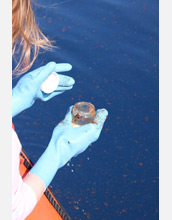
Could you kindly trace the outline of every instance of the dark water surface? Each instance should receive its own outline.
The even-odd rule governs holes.
[[[96,0],[89,1],[83,0],[78,1],[74,0],[48,1],[35,1],[45,7],[34,6],[37,20],[41,29],[50,39],[55,40],[60,49],[40,54],[32,69],[39,67],[50,61],[71,63],[73,67],[71,71],[65,74],[73,77],[76,83],[73,89],[45,103],[37,101],[32,108],[25,111],[16,117],[13,121],[24,149],[34,163],[43,152],[50,140],[53,129],[64,117],[69,107],[79,101],[88,101],[93,103],[96,108],[107,108],[109,115],[99,139],[82,154],[73,159],[58,171],[51,185],[53,192],[65,208],[72,220],[84,220],[88,219],[95,220],[158,220],[159,181],[158,177],[159,139],[158,135],[159,127],[159,93],[158,89],[159,79],[158,46],[159,42],[158,35],[158,1],[138,0],[133,1]]]

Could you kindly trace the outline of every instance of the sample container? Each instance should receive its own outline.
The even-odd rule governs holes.
[[[88,102],[79,102],[75,104],[72,110],[72,125],[75,127],[81,126],[89,123],[93,122],[95,114],[95,109],[94,105]]]

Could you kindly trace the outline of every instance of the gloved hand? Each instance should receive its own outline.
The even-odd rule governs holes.
[[[59,168],[63,167],[72,157],[77,155],[85,151],[90,144],[96,141],[99,137],[105,121],[107,117],[108,113],[106,109],[97,110],[94,122],[89,124],[78,127],[72,127],[72,116],[71,112],[73,107],[71,106],[69,111],[66,116],[64,120],[57,125],[54,130],[49,144],[47,148],[40,158],[30,171],[30,173],[37,175],[44,183],[46,188],[47,188]]]
[[[42,101],[46,101],[50,99],[55,96],[60,94],[67,90],[70,90],[73,86],[75,82],[73,78],[59,74],[59,84],[56,90],[53,92],[49,94],[45,94],[45,93],[41,91],[40,87],[45,80],[53,71],[56,72],[63,72],[68,71],[72,69],[71,65],[67,63],[56,64],[55,62],[49,62],[48,64],[37,69],[24,75],[18,82],[16,86],[13,88],[12,93],[12,117],[16,116],[17,114],[30,107],[33,105],[36,99],[41,99]]]

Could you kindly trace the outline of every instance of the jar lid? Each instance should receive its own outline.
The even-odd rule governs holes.
[[[40,87],[43,92],[48,94],[53,92],[58,87],[59,81],[59,76],[56,72],[52,72],[42,84],[41,87]]]

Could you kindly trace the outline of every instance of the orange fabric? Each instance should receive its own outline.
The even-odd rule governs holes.
[[[12,122],[12,128],[15,130],[14,124]]]
[[[62,220],[62,218],[55,209],[44,194],[43,195],[32,212],[25,220],[39,220],[37,219],[44,220]],[[24,160],[21,156],[20,159],[20,174],[23,178],[27,173],[28,171],[24,164],[23,165]],[[53,195],[52,195],[54,199],[55,199]],[[50,193],[52,194],[51,191]],[[29,160],[28,161],[29,163]]]
[[[37,219],[46,220],[63,220],[62,218],[55,209],[44,194],[43,194],[41,198],[34,209],[31,213],[25,220],[39,220]],[[20,174],[23,178],[27,173],[28,171],[24,164],[24,159],[21,155],[20,157],[20,163],[19,168]],[[27,160],[30,165],[30,162],[26,155],[25,155],[23,151],[22,153]],[[12,128],[15,130],[14,124],[12,122]],[[53,198],[57,201],[54,196],[53,196],[51,192],[50,192]]]

